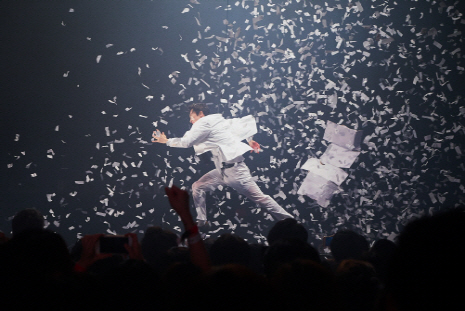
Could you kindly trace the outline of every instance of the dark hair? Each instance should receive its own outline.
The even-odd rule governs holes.
[[[43,277],[52,277],[56,275],[66,275],[72,272],[73,264],[64,239],[58,234],[46,229],[31,229],[22,231],[14,236],[10,241],[8,247],[9,256],[11,270],[19,276],[30,278],[39,279]]]
[[[143,256],[148,263],[152,265],[157,265],[163,255],[170,249],[177,246],[177,235],[171,231],[163,229],[158,226],[148,227],[141,242],[141,248]]]
[[[331,242],[330,249],[333,256],[336,261],[339,262],[345,259],[361,259],[364,254],[369,251],[369,244],[367,240],[361,235],[355,232],[350,230],[345,229],[337,232],[334,236]]]
[[[86,293],[93,292],[80,289],[91,282],[74,283],[73,270],[73,264],[64,239],[59,235],[49,230],[41,229],[33,229],[19,232],[5,245],[0,256],[0,274],[2,278],[2,284],[8,284],[2,287],[1,299],[2,303],[2,309],[9,309],[28,310],[33,306],[39,310],[52,308],[57,310],[70,308],[69,301],[76,301],[71,293],[76,294],[75,288],[81,295],[80,300],[87,300]],[[39,297],[47,297],[51,296],[45,300]]]
[[[12,230],[13,236],[21,232],[26,230],[39,229],[44,229],[44,219],[42,215],[38,210],[32,208],[28,208],[18,212],[14,217],[12,221]]]
[[[213,265],[236,264],[240,264],[246,266],[248,265],[250,258],[250,246],[245,240],[238,236],[229,233],[225,233],[220,236],[212,245],[210,249],[210,254]]]
[[[432,216],[425,216],[409,223],[400,234],[398,238],[398,247],[391,261],[387,276],[386,290],[391,294],[398,310],[433,310],[437,309],[446,310],[451,310],[462,303],[463,287],[455,285],[462,280],[465,273],[464,263],[465,253],[465,211],[462,207],[455,209],[442,211]]]
[[[335,275],[337,285],[340,291],[340,295],[339,298],[347,311],[354,310],[352,311],[375,310],[375,308],[381,287],[374,268],[371,264],[365,261],[350,259],[345,259],[338,265]]]
[[[383,282],[385,282],[387,275],[387,269],[390,261],[394,254],[396,250],[397,246],[394,242],[386,239],[380,239],[375,242],[363,260],[370,262],[374,267],[380,280]]]
[[[308,243],[299,239],[293,238],[282,238],[273,243],[267,250],[265,254],[263,263],[264,263],[265,274],[272,277],[280,267],[285,264],[290,263],[297,259],[311,260],[320,264],[321,262],[319,255],[316,249]]]
[[[193,111],[194,113],[198,115],[201,111],[206,116],[210,114],[210,110],[206,104],[202,103],[194,103],[189,106],[189,111]]]
[[[330,269],[312,260],[304,259],[297,259],[293,261],[282,265],[276,272],[272,279],[273,283],[277,288],[280,293],[279,299],[282,299],[286,308],[281,310],[341,310],[338,291],[333,274]]]
[[[285,238],[295,238],[307,242],[308,236],[307,231],[304,226],[298,223],[295,219],[291,218],[287,218],[277,222],[271,229],[268,234],[267,238],[269,245],[273,244],[275,242],[280,239]]]
[[[197,298],[203,310],[216,310],[217,306],[221,305],[223,310],[239,310],[243,309],[252,310],[286,310],[282,308],[276,307],[279,303],[278,296],[274,289],[264,276],[257,275],[246,267],[239,265],[230,264],[212,268],[206,275],[202,286],[202,290],[197,290]]]

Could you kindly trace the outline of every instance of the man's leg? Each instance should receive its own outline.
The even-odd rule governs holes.
[[[243,162],[236,164],[235,167],[225,170],[225,181],[227,185],[232,187],[241,194],[245,196],[262,208],[268,209],[267,210],[277,221],[288,218],[295,218],[278,204],[274,199],[269,196],[264,194],[260,189],[253,179],[247,166]]]
[[[207,220],[206,209],[206,191],[213,191],[220,185],[225,185],[221,174],[216,168],[204,175],[197,181],[193,183],[192,187],[192,191],[194,203],[197,213],[197,220],[204,222]]]

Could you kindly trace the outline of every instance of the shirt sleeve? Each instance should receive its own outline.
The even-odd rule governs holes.
[[[207,138],[210,133],[210,128],[207,122],[204,122],[200,119],[193,125],[191,129],[185,133],[183,137],[179,138],[171,138],[166,142],[167,146],[181,148],[188,148],[201,143]]]
[[[255,134],[257,133],[257,129],[255,119],[252,115],[249,115],[242,118],[238,118],[230,119],[231,121],[231,131],[234,136],[240,140],[245,140],[250,141]]]

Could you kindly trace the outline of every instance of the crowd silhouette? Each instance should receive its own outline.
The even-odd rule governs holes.
[[[342,310],[358,311],[395,310],[463,310],[464,306],[461,297],[464,287],[460,285],[465,275],[465,212],[463,208],[451,208],[431,216],[424,216],[407,224],[395,243],[388,240],[377,240],[371,246],[362,235],[350,230],[340,230],[331,239],[329,256],[320,254],[319,250],[308,243],[308,231],[294,219],[287,219],[277,222],[267,235],[268,245],[247,243],[242,237],[226,233],[214,240],[203,240],[189,210],[189,194],[175,186],[165,189],[172,208],[179,214],[186,233],[181,238],[171,231],[157,227],[147,228],[140,244],[136,234],[131,233],[124,235],[129,240],[121,253],[105,253],[98,250],[103,234],[86,235],[69,250],[63,238],[57,233],[44,229],[44,219],[36,209],[28,209],[18,212],[12,221],[12,237],[0,234],[0,269],[2,284],[2,310],[186,310],[196,308],[204,310]]]

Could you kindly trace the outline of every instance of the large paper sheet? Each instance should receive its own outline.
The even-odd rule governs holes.
[[[326,129],[324,135],[323,139],[324,139],[339,146],[343,147],[350,150],[356,150],[360,149],[360,145],[363,131],[354,130],[342,125],[339,125],[331,121],[327,121]]]
[[[313,173],[333,182],[337,185],[340,186],[343,181],[347,178],[348,174],[343,170],[337,167],[330,164],[323,164],[319,159],[315,158],[311,158],[300,168],[306,170],[307,170]]]
[[[329,164],[341,168],[349,168],[354,162],[360,153],[359,151],[352,151],[339,146],[335,144],[330,144],[327,148],[324,154],[320,157],[320,161],[325,164]]]
[[[298,195],[305,195],[317,201],[318,204],[323,207],[327,207],[328,206],[333,195],[338,189],[338,186],[332,182],[316,174],[309,172],[307,175],[298,191]]]

